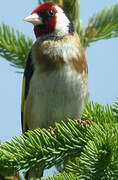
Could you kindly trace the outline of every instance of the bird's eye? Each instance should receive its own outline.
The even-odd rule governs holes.
[[[46,19],[51,18],[55,16],[56,12],[52,10],[48,10],[48,11],[41,12],[37,12],[37,14],[41,17],[42,17],[43,20],[48,20]]]
[[[49,9],[48,14],[50,17],[54,17],[56,13],[57,12],[52,11],[54,10],[50,10]]]

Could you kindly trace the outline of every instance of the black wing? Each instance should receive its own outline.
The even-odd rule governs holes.
[[[31,49],[28,56],[25,69],[24,74],[23,80],[22,91],[22,103],[21,107],[22,105],[21,114],[21,118],[22,130],[24,134],[28,129],[27,123],[24,115],[24,111],[26,103],[26,101],[29,90],[30,81],[34,71],[34,67],[32,61],[32,49]]]

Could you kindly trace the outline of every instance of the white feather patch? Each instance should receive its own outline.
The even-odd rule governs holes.
[[[70,21],[69,20],[62,9],[60,7],[56,6],[57,11],[56,15],[57,17],[57,21],[55,31],[60,32],[62,35],[62,33],[67,34],[69,29],[69,25]]]
[[[84,107],[84,100],[87,93],[87,87],[84,82],[82,78],[81,74],[79,74],[75,71],[68,65],[66,65],[59,71],[53,72],[48,75],[44,73],[40,74],[39,74],[35,71],[31,80],[29,94],[28,93],[27,104],[29,99],[30,99],[32,103],[32,107],[30,112],[29,113],[29,118],[28,120],[30,125],[30,129],[34,129],[39,127],[42,128],[46,128],[50,125],[52,125],[55,121],[57,122],[61,120],[66,120],[67,116],[68,117],[76,119],[82,118],[81,117]]]
[[[74,39],[70,41],[62,41],[61,43],[61,41],[58,43],[56,43],[52,45],[50,45],[48,49],[44,49],[43,51],[43,55],[44,54],[48,56],[50,56],[50,58],[56,57],[57,56],[62,57],[62,58],[66,63],[73,58],[78,60],[78,56],[80,56],[79,48],[76,46],[75,45],[75,39]]]

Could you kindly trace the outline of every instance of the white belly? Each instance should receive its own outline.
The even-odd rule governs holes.
[[[55,71],[49,74],[43,74],[34,73],[30,83],[32,84],[30,87],[26,105],[26,120],[30,129],[34,129],[39,127],[42,128],[48,128],[51,124],[53,127],[54,123],[54,122],[58,122],[58,121],[67,119],[67,117],[74,119],[80,119],[84,108],[84,103],[85,97],[87,93],[87,86],[83,81],[82,77],[74,70],[69,66],[66,65],[61,71]]]

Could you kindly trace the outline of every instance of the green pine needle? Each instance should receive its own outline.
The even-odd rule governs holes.
[[[29,131],[24,135],[19,138],[17,137],[13,138],[10,143],[8,141],[0,145],[0,172],[4,173],[8,173],[15,172],[21,170],[26,171],[30,169],[40,167],[41,164],[45,164],[46,169],[51,167],[55,165],[65,164],[65,170],[71,172],[79,177],[89,177],[89,179],[93,180],[100,174],[101,178],[105,177],[110,177],[111,179],[118,176],[118,140],[118,129],[117,124],[118,120],[115,115],[112,106],[103,106],[99,104],[95,103],[88,103],[82,117],[84,121],[76,120],[78,121],[69,120],[69,118],[67,122],[56,123],[56,128],[50,128],[48,131],[44,129],[37,129],[33,131]],[[70,160],[72,162],[67,162]]]
[[[56,124],[58,131],[52,130],[56,137],[53,137],[52,133],[51,133],[46,130],[42,130],[38,129],[34,131],[30,131],[20,138],[15,137],[11,142],[6,142],[0,147],[1,151],[0,165],[0,169],[2,168],[7,170],[7,169],[11,168],[12,170],[13,166],[16,170],[24,169],[26,170],[38,167],[43,163],[45,163],[45,167],[48,168],[52,167],[55,163],[55,158],[56,160],[56,164],[60,164],[61,163],[67,160],[71,157],[77,156],[77,154],[79,155],[83,148],[86,142],[84,138],[86,129],[74,121],[70,120],[66,123],[62,122],[61,124]],[[1,162],[3,158],[8,160],[8,162],[4,161],[5,164],[1,164]],[[67,130],[67,126],[71,127],[72,128]],[[79,136],[76,135],[79,134]]]
[[[37,129],[33,131],[29,131],[25,134],[20,136],[20,138],[16,137],[9,142],[7,141],[2,145],[0,141],[0,175],[7,176],[20,170],[27,171],[34,168],[40,167],[40,165],[44,164],[46,169],[55,165],[58,166],[63,163],[65,172],[54,176],[52,178],[48,177],[47,180],[79,179],[84,180],[84,179],[91,180],[111,180],[118,179],[118,108],[118,98],[113,106],[103,106],[97,103],[89,103],[87,104],[82,117],[83,121],[79,120],[75,121],[69,119],[65,122],[55,123],[56,128],[51,127],[48,131],[44,129]],[[70,0],[53,0],[52,2],[59,4],[70,16],[74,22],[76,28],[84,48],[90,45],[91,42],[97,41],[103,39],[108,39],[118,37],[118,4],[117,4],[110,8],[105,8],[99,12],[90,19],[84,34],[83,32],[81,20],[78,19],[79,13],[79,4],[78,0],[68,1]],[[29,51],[34,41],[30,38],[25,38],[25,35],[4,24],[0,28],[0,56],[1,56],[9,61],[11,65],[17,68],[24,68]],[[48,0],[44,1],[48,3]],[[39,1],[40,4],[43,1]]]
[[[113,110],[115,114],[115,116],[118,120],[118,98],[117,96],[117,101],[115,102],[113,106]]]
[[[41,180],[75,180],[79,180],[79,178],[78,178],[74,175],[72,173],[68,173],[62,172],[64,173],[60,173],[56,175],[53,175],[53,177],[41,178]],[[29,179],[32,180],[40,180],[39,178],[34,179],[34,178]]]
[[[99,180],[103,179],[107,179],[109,180],[114,179],[118,179],[118,140],[117,142],[118,136],[118,132],[117,125],[113,123],[107,124],[105,123],[101,124],[91,123],[92,127],[88,127],[87,132],[88,142],[83,151],[78,159],[76,163],[70,162],[69,163],[66,168],[68,170],[67,171],[71,172],[79,177],[87,179],[96,180],[96,178]]]
[[[26,38],[24,34],[17,31],[15,33],[14,29],[9,27],[4,24],[2,24],[0,28],[0,56],[1,56],[10,62],[10,64],[16,68],[24,68],[29,51],[33,43],[33,40],[30,38]]]
[[[92,42],[97,41],[103,39],[107,39],[114,38],[118,37],[118,3],[110,8],[105,8],[103,9],[92,17],[90,19],[87,27],[85,31],[84,36],[83,43],[84,47],[86,47]]]

